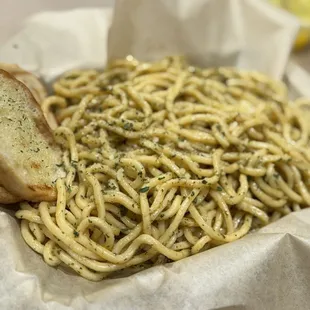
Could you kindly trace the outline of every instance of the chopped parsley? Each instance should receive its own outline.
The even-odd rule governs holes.
[[[133,123],[125,123],[123,127],[124,127],[125,130],[129,131],[133,129]]]
[[[139,193],[144,193],[148,192],[149,188],[147,185],[146,187],[144,187],[139,190],[141,192]]]

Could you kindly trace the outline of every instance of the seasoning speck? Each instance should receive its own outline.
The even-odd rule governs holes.
[[[146,187],[144,187],[140,189],[140,193],[144,193],[148,192],[149,188],[147,185]]]

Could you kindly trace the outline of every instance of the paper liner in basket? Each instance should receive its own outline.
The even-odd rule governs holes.
[[[258,70],[276,78],[280,78],[284,72],[290,51],[292,42],[298,27],[295,20],[281,11],[275,9],[268,5],[263,5],[261,1],[253,0],[199,0],[191,1],[171,0],[167,1],[137,0],[130,1],[120,0],[116,2],[116,8],[109,38],[108,51],[108,58],[119,58],[131,54],[142,60],[154,60],[169,55],[179,54],[186,55],[190,63],[203,67],[216,66],[236,66],[242,68]]]
[[[222,309],[307,309],[310,302],[310,268],[308,263],[310,255],[310,209],[292,214],[269,226],[234,243],[221,246],[178,262],[153,268],[125,278],[92,283],[76,276],[47,266],[41,257],[28,248],[21,238],[17,222],[6,208],[0,212],[0,309]],[[298,27],[294,19],[257,0],[198,0],[194,1],[178,0],[165,1],[137,0],[118,0],[116,6],[115,18],[111,29],[108,50],[110,59],[131,54],[140,59],[153,59],[172,54],[186,54],[192,63],[204,66],[226,65],[262,71],[274,77],[279,77],[283,75],[293,39]],[[112,12],[104,9],[89,9],[66,12],[41,13],[29,19],[19,33],[0,48],[0,61],[13,62],[40,75],[49,82],[64,71],[78,67],[103,67],[107,58],[106,47],[108,29]],[[296,70],[289,77],[290,84],[299,86],[308,76],[304,74],[302,82]],[[303,88],[296,87],[302,92]]]

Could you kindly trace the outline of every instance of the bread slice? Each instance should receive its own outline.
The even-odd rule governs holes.
[[[47,94],[46,88],[45,87],[38,77],[31,73],[27,71],[26,71],[17,65],[15,64],[0,63],[0,69],[6,71],[11,74],[17,79],[27,86],[27,87],[31,92],[39,104],[46,98]]]
[[[45,87],[38,77],[31,73],[22,69],[22,68],[15,64],[0,63],[0,68],[8,72],[28,87],[38,103],[41,104],[46,97],[47,96],[47,92]],[[0,186],[0,203],[5,204],[10,204],[18,202],[23,200],[22,198],[15,196],[7,191],[4,187]]]
[[[45,87],[38,77],[32,73],[26,71],[17,65],[13,64],[1,63],[0,61],[0,69],[4,70],[11,74],[20,81],[29,89],[40,106],[42,106],[42,110],[46,120],[50,128],[54,129],[58,127],[58,125],[55,116],[50,111],[43,108],[42,104],[44,100],[47,96],[47,91]]]
[[[4,70],[0,70],[0,183],[5,189],[9,193],[24,200],[35,201],[41,201],[43,200],[52,201],[56,199],[55,181],[59,178],[64,176],[64,172],[61,167],[62,158],[61,151],[53,139],[53,135],[45,119],[40,107],[27,87],[13,76]]]

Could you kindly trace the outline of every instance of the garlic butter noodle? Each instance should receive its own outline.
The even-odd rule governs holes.
[[[125,59],[114,61],[102,72],[91,70],[76,70],[65,74],[54,83],[54,95],[44,100],[43,107],[55,120],[54,138],[63,148],[63,165],[66,171],[66,178],[57,180],[58,202],[22,203],[16,215],[21,220],[21,233],[28,245],[43,256],[45,262],[51,266],[66,265],[86,279],[98,281],[120,270],[134,267],[138,269],[181,259],[219,245],[237,240],[253,230],[276,220],[289,213],[310,205],[310,154],[308,125],[300,109],[288,99],[286,86],[259,73],[224,67],[201,69],[187,65],[182,57],[168,57],[156,63],[143,63],[129,56]]]

